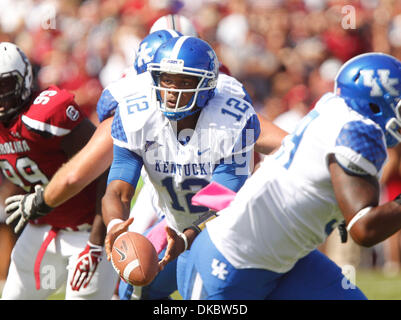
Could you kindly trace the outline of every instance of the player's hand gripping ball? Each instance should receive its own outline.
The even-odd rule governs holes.
[[[119,274],[122,279],[131,284],[137,286],[146,286],[155,278],[159,270],[158,263],[158,255],[152,243],[144,236],[135,232],[124,232],[116,238],[112,248],[111,259],[112,264],[117,273]]]

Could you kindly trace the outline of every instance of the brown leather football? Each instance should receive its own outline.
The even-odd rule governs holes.
[[[118,236],[113,245],[111,257],[111,261],[116,272],[127,282],[136,286],[144,286],[152,282],[158,272],[158,255],[152,243],[144,236],[135,232],[125,232]]]

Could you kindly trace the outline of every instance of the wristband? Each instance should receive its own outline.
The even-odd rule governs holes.
[[[94,244],[89,241],[87,241],[87,245],[88,245],[92,248],[98,250],[102,250],[103,248],[103,246]]]
[[[42,186],[37,190],[35,198],[36,206],[38,213],[44,216],[45,215],[52,211],[55,208],[53,208],[46,204],[46,203],[44,199],[44,190]]]
[[[367,207],[363,209],[362,209],[356,214],[354,216],[351,220],[347,227],[347,231],[349,232],[352,227],[355,223],[369,212],[372,208],[373,207]]]
[[[193,223],[191,226],[192,230],[193,229],[199,233],[206,227],[206,223],[212,220],[217,217],[216,213],[213,211],[208,211],[208,212],[202,215],[195,221]]]
[[[107,234],[113,226],[119,223],[121,223],[124,221],[121,219],[115,218],[111,220],[108,224],[107,229]]]
[[[187,236],[183,233],[178,233],[179,236],[183,239],[185,246],[184,250],[185,252],[188,248],[188,240]]]
[[[199,235],[200,234],[202,230],[197,226],[196,225],[192,225],[184,229],[184,232],[189,229],[193,230],[196,234],[197,235]]]

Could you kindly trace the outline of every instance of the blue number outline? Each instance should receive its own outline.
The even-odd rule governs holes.
[[[285,164],[283,166],[287,169],[289,168],[292,163],[292,162],[300,144],[307,127],[309,126],[311,122],[319,116],[319,112],[313,109],[302,119],[293,132],[288,138],[289,138],[292,143],[291,149],[289,154],[289,158]],[[285,152],[286,151],[282,149],[280,153],[276,156],[276,159],[280,158]]]
[[[244,101],[241,103],[241,101],[237,99],[231,97],[226,101],[226,105],[234,108],[242,113],[244,113],[249,109],[250,105]],[[232,116],[238,121],[240,121],[242,117],[242,115],[237,113],[235,113],[225,108],[222,108],[221,111],[224,114],[228,114]],[[242,104],[245,106],[241,108],[241,104]]]
[[[161,182],[168,192],[172,201],[170,202],[174,210],[181,211],[185,211],[184,207],[179,203],[178,197],[173,186],[173,177],[165,177]],[[205,179],[190,178],[183,181],[180,186],[182,190],[191,190],[191,186],[199,186],[202,188],[209,184],[209,181]],[[185,198],[187,205],[188,209],[192,215],[192,213],[197,213],[204,212],[208,210],[208,208],[201,206],[194,206],[191,202],[192,198],[195,194],[194,192],[190,192],[185,194]]]
[[[148,97],[146,96],[140,96],[142,97],[138,97],[129,99],[126,100],[128,112],[128,114],[132,114],[135,113],[133,109],[136,107],[136,110],[140,112],[141,111],[147,110],[149,108],[149,104],[148,103],[145,99]],[[133,102],[136,101],[138,102],[132,103],[130,102]],[[139,100],[142,99],[142,101]],[[143,105],[142,107],[140,106]],[[137,101],[138,99],[139,101]]]

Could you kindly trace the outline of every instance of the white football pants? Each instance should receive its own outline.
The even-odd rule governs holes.
[[[78,291],[71,291],[70,282],[75,270],[75,267],[78,256],[84,249],[89,238],[89,231],[70,231],[62,230],[58,231],[56,238],[51,241],[43,257],[40,268],[40,279],[41,287],[38,291],[35,286],[34,266],[37,253],[48,233],[51,228],[50,224],[38,226],[28,224],[17,241],[12,253],[10,266],[8,276],[2,294],[2,299],[21,299],[26,300],[30,299],[39,300],[45,299],[58,290],[62,285],[66,285],[65,299],[91,299],[95,300],[99,299],[106,300],[111,299],[117,283],[118,275],[114,270],[111,263],[107,260],[105,251],[103,252],[102,259],[97,268],[87,288],[82,288]]]

